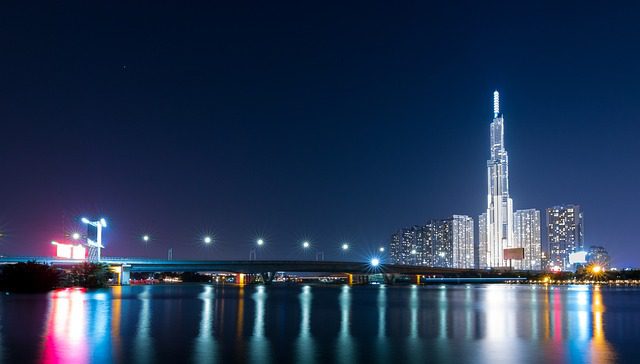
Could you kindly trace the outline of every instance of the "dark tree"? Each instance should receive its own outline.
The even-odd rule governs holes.
[[[68,275],[67,278],[67,284],[73,286],[78,286],[88,288],[97,288],[106,287],[109,279],[112,275],[108,268],[108,265],[101,263],[90,263],[86,262],[74,267]]]
[[[14,292],[42,292],[50,290],[60,285],[61,281],[62,273],[55,268],[48,265],[34,262],[28,262],[26,263],[18,263],[4,266],[0,278],[0,286],[2,290]]]

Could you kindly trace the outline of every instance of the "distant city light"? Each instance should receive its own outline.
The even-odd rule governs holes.
[[[210,244],[212,242],[212,238],[209,236],[205,236],[203,240],[204,243],[206,244]]]
[[[602,267],[598,265],[593,265],[591,269],[593,273],[597,274],[601,272],[602,272]]]
[[[414,249],[413,249],[409,252],[413,255],[417,254],[417,251]]]
[[[385,248],[384,247],[380,247],[379,250],[379,252],[384,252],[385,250]]]
[[[310,247],[310,243],[308,241],[304,241],[302,244],[303,248],[305,248],[305,249]]]
[[[345,251],[349,249],[349,244],[345,243],[343,243],[341,248]]]
[[[380,262],[381,261],[377,258],[373,258],[371,261],[371,265],[374,267],[375,267],[379,266]]]

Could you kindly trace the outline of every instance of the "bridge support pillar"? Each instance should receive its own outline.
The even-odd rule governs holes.
[[[396,283],[397,274],[390,273],[386,273],[385,272],[384,277],[385,284],[392,285]]]
[[[369,282],[369,277],[368,275],[360,274],[348,274],[348,283],[349,285],[353,285],[368,284]]]
[[[120,280],[120,285],[129,285],[130,283],[130,272],[131,266],[129,265],[122,265],[121,267]]]
[[[261,275],[264,284],[271,284],[274,278],[275,278],[276,272],[264,272],[259,274]]]

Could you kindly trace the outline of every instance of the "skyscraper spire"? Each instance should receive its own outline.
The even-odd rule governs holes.
[[[494,118],[498,117],[499,113],[500,113],[499,106],[499,93],[496,89],[493,94],[494,102]]]

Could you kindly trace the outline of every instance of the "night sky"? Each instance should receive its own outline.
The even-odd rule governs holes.
[[[176,258],[246,259],[257,235],[267,240],[258,258],[305,258],[299,242],[307,238],[330,259],[363,259],[399,228],[454,214],[477,216],[486,209],[488,141],[494,88],[500,91],[506,126],[506,144],[510,159],[510,187],[515,209],[545,208],[564,203],[578,203],[585,209],[585,245],[603,245],[611,252],[615,266],[640,266],[639,212],[640,46],[639,5],[574,2],[455,2],[271,2],[123,2],[101,1],[32,3],[17,1],[0,4],[0,255],[51,255],[54,248],[48,243],[79,227],[80,216],[108,218],[105,255],[165,257],[170,246]],[[202,247],[201,238],[211,232],[217,239],[211,248]],[[351,242],[353,248],[347,257],[338,252],[341,241]],[[153,239],[146,246],[139,238],[147,232]]]

